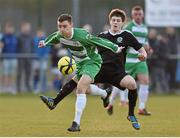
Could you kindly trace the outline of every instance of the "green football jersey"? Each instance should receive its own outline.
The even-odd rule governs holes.
[[[101,46],[109,49],[115,52],[118,50],[118,45],[115,44],[108,40],[102,38],[96,37],[90,34],[85,30],[80,28],[73,28],[72,35],[73,36],[69,39],[68,39],[64,37],[57,31],[47,37],[44,42],[45,42],[45,45],[61,43],[64,44],[65,47],[69,49],[73,57],[75,58],[76,62],[80,62],[86,59],[101,60],[101,58],[99,54],[98,53],[97,46]]]
[[[148,44],[148,29],[146,25],[144,24],[139,25],[137,24],[133,21],[130,22],[123,28],[130,31],[135,36],[139,43],[141,43],[143,45]],[[136,63],[141,61],[137,58],[138,54],[138,51],[137,51],[134,49],[130,47],[127,52],[126,61],[126,63]]]

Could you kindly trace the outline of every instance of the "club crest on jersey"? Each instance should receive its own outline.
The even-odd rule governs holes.
[[[121,43],[123,39],[122,37],[118,37],[117,39],[117,43]]]

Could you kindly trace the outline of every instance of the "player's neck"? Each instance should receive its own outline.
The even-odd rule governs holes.
[[[109,31],[114,34],[117,34],[121,32],[121,29],[117,30],[110,29]]]
[[[137,21],[133,20],[135,24],[140,26],[142,23],[142,21]]]

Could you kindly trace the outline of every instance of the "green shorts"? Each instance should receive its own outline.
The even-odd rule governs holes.
[[[148,67],[146,62],[139,62],[137,63],[126,63],[125,68],[127,73],[133,77],[134,78],[136,78],[138,74],[149,74]]]
[[[81,76],[85,74],[91,77],[94,82],[95,75],[96,76],[100,70],[101,66],[101,62],[99,62],[89,59],[87,59],[83,61],[78,63],[77,66],[77,71],[76,73],[78,80],[82,77]]]

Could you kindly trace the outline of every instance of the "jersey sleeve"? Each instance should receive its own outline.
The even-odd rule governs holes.
[[[59,37],[58,32],[55,32],[53,33],[46,38],[44,42],[45,42],[45,46],[46,45],[58,44],[60,41]]]
[[[109,49],[114,52],[117,52],[118,48],[118,45],[117,45],[106,39],[94,36],[88,33],[86,36],[86,38],[91,44],[102,47]]]
[[[128,32],[127,32],[129,40],[128,44],[129,42],[128,46],[133,47],[137,52],[142,46],[142,44],[138,42],[138,41],[132,33]]]

